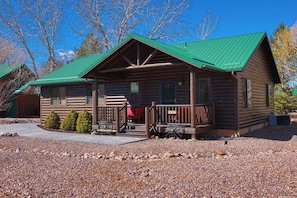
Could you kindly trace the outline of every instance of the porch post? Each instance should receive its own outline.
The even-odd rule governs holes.
[[[196,104],[196,79],[195,72],[192,68],[190,71],[190,104],[191,120],[191,126],[192,128],[196,128],[196,114],[195,110]]]
[[[98,77],[95,73],[94,75],[94,81],[92,85],[92,110],[93,114],[92,119],[93,117],[92,121],[93,125],[96,125],[97,124],[98,116]]]

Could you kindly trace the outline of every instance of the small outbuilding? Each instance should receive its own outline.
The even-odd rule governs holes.
[[[34,76],[33,72],[24,64],[0,64],[0,78],[1,94],[0,99],[4,107],[7,103],[11,104],[9,108],[4,110],[0,112],[0,116],[3,117],[23,118],[34,117],[39,117],[39,95],[34,93],[27,93],[23,92],[28,86],[27,81],[30,77]],[[21,77],[26,76],[23,78]]]

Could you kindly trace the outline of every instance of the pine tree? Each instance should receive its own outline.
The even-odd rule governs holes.
[[[101,53],[103,48],[102,44],[98,38],[92,33],[89,33],[86,38],[85,40],[79,48],[79,49],[76,50],[77,58],[88,55],[94,54]]]

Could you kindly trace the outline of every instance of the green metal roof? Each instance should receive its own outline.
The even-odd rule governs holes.
[[[247,62],[263,39],[266,34],[265,32],[259,32],[261,33],[256,33],[236,36],[221,38],[198,41],[179,44],[174,46],[185,50],[189,53],[201,57],[205,60],[207,60],[212,63],[216,69],[226,71],[242,71]]]
[[[112,54],[128,42],[133,39],[143,43],[189,64],[200,68],[207,67],[215,70],[228,72],[231,71],[242,71],[247,62],[263,39],[265,38],[266,34],[265,32],[256,33],[243,35],[220,38],[193,42],[188,42],[179,44],[171,45],[165,44],[148,38],[135,34],[131,34],[122,41],[103,56],[101,61],[105,60]],[[94,68],[88,68],[90,69],[82,76],[86,76]]]
[[[0,78],[2,78],[12,72],[21,67],[24,64],[0,64]]]
[[[169,45],[159,42],[137,34],[131,34],[128,36],[104,55],[101,60],[102,61],[106,59],[116,51],[124,45],[131,40],[136,40],[154,48],[160,51],[168,54],[187,63],[191,65],[194,65],[198,67],[205,67],[205,66],[213,68],[214,66],[212,63],[201,58],[200,56],[189,53],[185,50],[181,48],[173,46],[174,45]],[[90,69],[85,71],[88,71],[82,76],[84,76],[94,68],[88,68]]]
[[[200,41],[183,43],[172,45],[165,44],[136,34],[131,34],[105,54],[100,54],[82,57],[31,83],[31,85],[40,85],[63,84],[83,82],[87,81],[82,77],[87,77],[94,68],[102,62],[107,59],[118,50],[127,43],[132,40],[136,40],[174,57],[193,66],[200,68],[207,67],[216,70],[225,72],[236,71],[242,71],[250,58],[254,52],[261,43],[265,37],[267,37],[265,32],[256,33],[222,38],[220,38]]]
[[[126,39],[130,40],[132,38],[141,42],[145,43],[145,44],[154,48],[158,50],[168,54],[174,57],[192,65],[195,65],[199,67],[208,66],[212,67],[214,66],[211,62],[207,61],[203,58],[197,54],[188,53],[186,49],[180,48],[173,45],[169,45],[150,39],[136,34],[132,34]]]
[[[66,65],[65,65],[58,69],[30,83],[30,85],[44,85],[63,84],[85,82],[87,80],[79,77],[84,73],[90,68],[91,68],[97,64],[101,59],[103,55],[104,54],[94,54],[96,55],[85,56],[78,59]]]

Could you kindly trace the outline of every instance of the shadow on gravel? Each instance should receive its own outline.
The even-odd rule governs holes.
[[[277,126],[271,127],[271,126],[263,128],[263,129],[256,130],[252,132],[242,135],[242,137],[249,137],[267,139],[271,140],[284,141],[288,141],[293,138],[292,137],[297,135],[297,122],[292,122],[292,124],[287,126]]]

